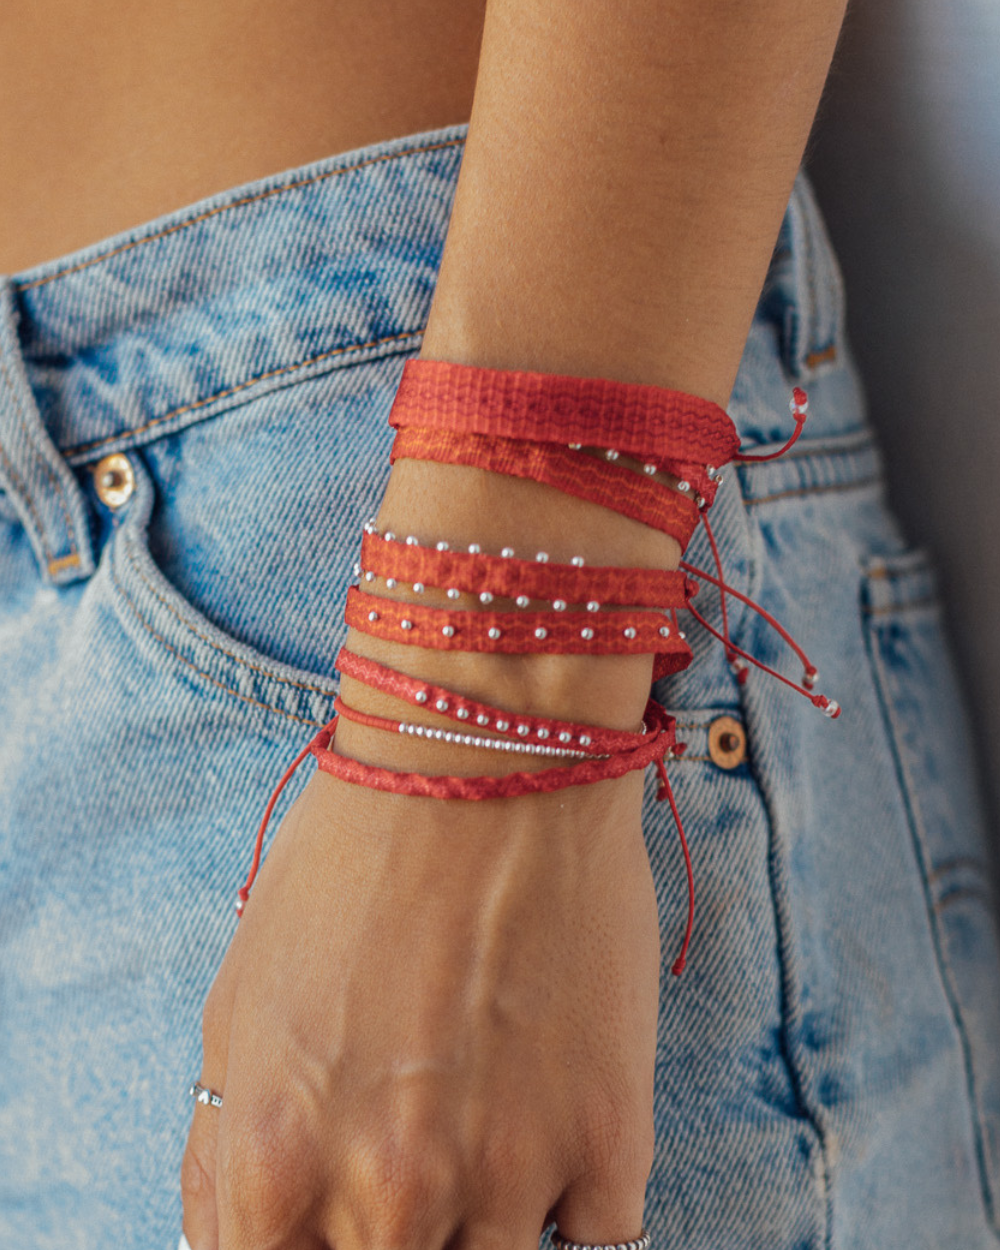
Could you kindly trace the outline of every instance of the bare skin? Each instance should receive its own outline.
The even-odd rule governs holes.
[[[482,50],[475,46],[482,7],[350,4],[336,11],[302,2],[219,8],[188,0],[155,14],[122,4],[121,24],[74,18],[67,1],[46,0],[0,18],[3,141],[15,161],[0,190],[0,269],[29,265],[225,186],[340,149],[469,117],[470,129],[446,249],[421,353],[429,358],[656,383],[727,403],[766,266],[836,42],[845,0],[487,0]],[[656,902],[640,824],[640,774],[552,794],[471,804],[382,795],[317,773],[280,829],[205,1008],[203,1082],[225,1092],[223,1110],[196,1107],[181,1174],[185,1231],[195,1250],[533,1248],[548,1216],[579,1241],[620,1241],[638,1235],[653,1152],[652,1105],[659,957]],[[528,546],[612,563],[675,567],[677,547],[634,522],[537,485],[470,470],[398,461],[378,519],[398,531],[506,542],[515,523]],[[652,657],[463,657],[447,666],[438,655],[350,634],[352,648],[510,706],[635,728],[648,694]],[[359,725],[343,725],[336,748],[375,764],[442,773],[507,769],[444,743],[398,740]],[[354,704],[388,712],[385,698],[344,681]],[[142,72],[127,69],[140,42],[146,50]]]

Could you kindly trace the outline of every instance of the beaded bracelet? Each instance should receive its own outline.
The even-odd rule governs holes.
[[[455,552],[443,539],[428,547],[411,534],[403,541],[367,522],[355,575],[366,584],[348,589],[344,621],[363,633],[424,648],[515,653],[654,654],[653,680],[686,667],[692,657],[676,613],[686,609],[721,641],[740,681],[752,663],[797,689],[831,717],[841,713],[836,702],[811,692],[818,673],[805,654],[771,615],[726,583],[707,514],[722,478],[718,468],[732,460],[771,459],[791,446],[800,435],[808,404],[803,391],[794,391],[795,432],[780,451],[756,457],[740,453],[738,435],[726,412],[710,401],[654,386],[522,371],[505,371],[416,359],[407,361],[389,418],[395,433],[391,461],[406,456],[524,476],[620,512],[676,538],[683,552],[699,519],[708,531],[717,577],[683,563],[681,572],[586,565],[582,556],[560,565],[538,551],[533,560],[518,558],[510,546],[493,555],[474,542]],[[237,895],[241,914],[260,863],[264,833],[280,791],[306,756],[313,754],[322,770],[353,784],[431,798],[483,799],[540,793],[611,778],[654,763],[661,779],[656,798],[669,801],[678,830],[688,880],[688,914],[682,949],[671,970],[680,975],[692,933],[694,906],[693,872],[687,842],[663,761],[682,755],[673,718],[651,697],[638,733],[580,725],[498,708],[356,655],[343,646],[336,660],[340,671],[371,687],[465,724],[460,731],[366,712],[335,699],[335,717],[305,746],[273,792],[261,823],[247,880]],[[434,776],[365,765],[332,750],[339,716],[379,729],[466,746],[563,759],[558,767],[494,776]],[[794,649],[805,667],[801,687],[731,643],[726,603],[730,593],[761,613]],[[699,577],[719,590],[723,631],[716,630],[693,605]],[[472,607],[452,608],[376,593],[376,583],[403,596],[424,596],[429,586],[451,601],[472,595]]]

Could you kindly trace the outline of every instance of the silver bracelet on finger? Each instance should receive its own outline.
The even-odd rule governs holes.
[[[203,1086],[196,1081],[189,1089],[189,1095],[195,1098],[198,1103],[217,1108],[221,1108],[223,1101],[222,1096]]]
[[[643,1228],[638,1238],[623,1242],[615,1243],[580,1243],[567,1239],[556,1229],[552,1234],[552,1240],[557,1250],[649,1250],[651,1243],[651,1238],[648,1232]]]

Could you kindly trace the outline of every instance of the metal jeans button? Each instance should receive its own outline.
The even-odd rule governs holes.
[[[106,507],[113,510],[120,508],[129,500],[134,491],[136,483],[134,470],[128,457],[120,453],[114,453],[102,458],[93,469],[96,493]]]
[[[746,733],[742,723],[730,716],[720,716],[710,724],[708,738],[710,758],[718,767],[728,770],[738,767],[746,759]]]

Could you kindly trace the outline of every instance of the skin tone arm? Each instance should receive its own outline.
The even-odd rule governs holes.
[[[640,822],[642,774],[538,796],[466,804],[380,794],[316,773],[284,822],[205,1006],[203,1082],[225,1092],[223,1111],[196,1107],[182,1173],[185,1230],[194,1250],[335,1245],[341,1250],[492,1246],[532,1248],[549,1217],[579,1241],[621,1240],[638,1234],[654,1147],[652,1113],[659,956],[657,907]],[[560,0],[489,0],[470,130],[443,262],[421,354],[430,358],[662,384],[727,402],[775,238],[832,55],[846,0]],[[378,523],[399,531],[549,552],[552,559],[672,567],[680,556],[673,542],[626,518],[535,484],[461,467],[400,460],[393,469]],[[504,706],[636,728],[649,690],[652,657],[445,655],[350,634],[350,648]],[[469,775],[528,765],[436,742],[398,738],[345,722],[336,739],[341,752],[394,768]],[[366,709],[397,715],[403,704],[344,679],[344,698]]]

